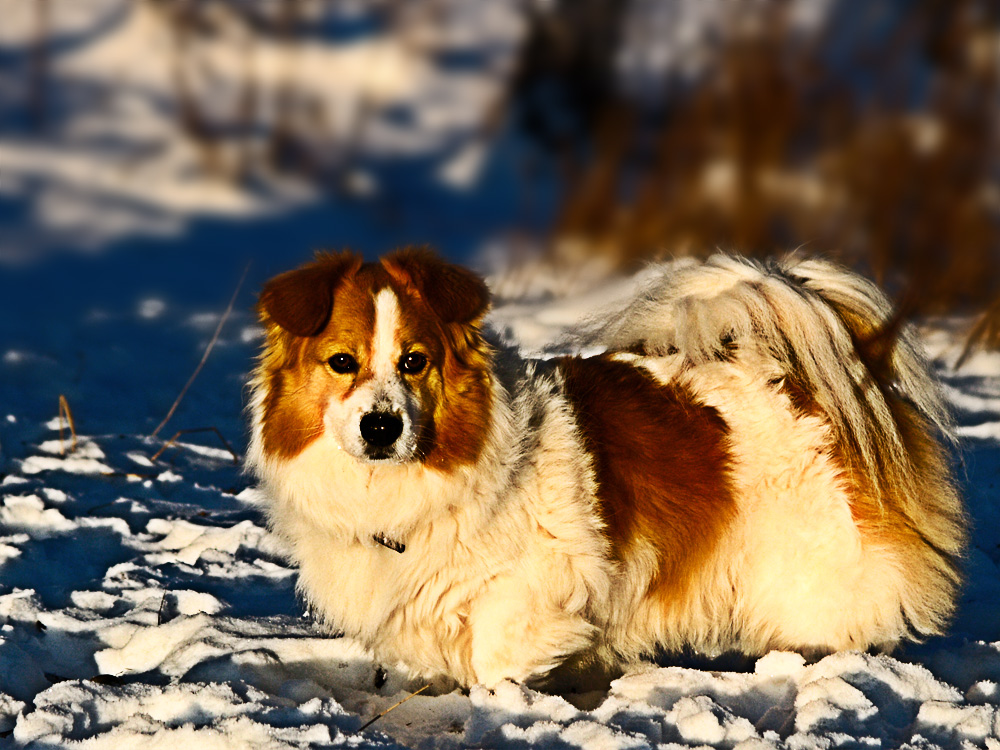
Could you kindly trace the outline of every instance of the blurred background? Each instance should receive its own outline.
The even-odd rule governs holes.
[[[221,310],[248,263],[250,271],[235,309],[247,314],[264,278],[306,260],[314,249],[352,247],[370,258],[402,244],[430,244],[446,256],[490,273],[499,299],[543,299],[576,293],[653,259],[731,251],[761,257],[794,250],[838,259],[884,284],[904,315],[961,315],[968,346],[1000,345],[1000,191],[997,150],[1000,60],[1000,4],[988,0],[542,0],[0,0],[0,337],[8,372],[46,335],[51,378],[65,391],[84,381],[94,344],[80,345],[81,320],[104,320],[130,309],[138,325],[180,311]],[[149,423],[170,402],[134,395],[116,406]],[[103,343],[112,353],[121,328],[110,328]],[[29,384],[12,374],[9,399]]]

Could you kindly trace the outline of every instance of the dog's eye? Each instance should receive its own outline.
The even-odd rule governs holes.
[[[351,355],[344,353],[338,353],[328,359],[328,363],[332,370],[339,374],[348,374],[358,372],[358,363]]]
[[[412,352],[402,357],[399,364],[399,368],[403,373],[412,375],[420,373],[425,367],[427,363],[427,357],[417,352]]]

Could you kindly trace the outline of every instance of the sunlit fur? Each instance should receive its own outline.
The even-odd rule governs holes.
[[[602,345],[605,355],[527,363],[510,350],[491,350],[479,330],[489,299],[482,281],[424,251],[404,250],[371,265],[343,252],[274,278],[261,294],[260,313],[267,341],[252,380],[250,464],[269,495],[268,517],[300,568],[300,589],[319,618],[416,674],[469,684],[545,678],[556,666],[612,671],[659,650],[762,653],[778,647],[816,654],[838,649],[880,647],[942,631],[954,608],[966,525],[941,442],[948,416],[908,329],[879,334],[893,324],[888,302],[872,284],[825,262],[801,261],[766,267],[727,257],[662,267],[623,309],[611,311],[579,333],[578,344]],[[358,419],[375,408],[398,414],[403,432],[392,448],[374,459],[358,432]],[[335,373],[327,360],[346,351],[357,360],[357,372]],[[428,361],[418,374],[404,372],[399,363],[414,350]]]

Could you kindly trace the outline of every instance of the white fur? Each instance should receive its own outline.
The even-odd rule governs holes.
[[[586,340],[620,350],[641,342],[648,355],[616,354],[663,381],[681,384],[726,420],[737,509],[685,599],[664,610],[645,595],[659,565],[649,538],[638,534],[623,565],[612,561],[599,517],[596,480],[558,376],[528,362],[498,368],[493,387],[494,409],[485,446],[475,465],[443,473],[415,461],[366,463],[350,445],[357,415],[384,397],[408,415],[415,408],[399,395],[396,368],[384,366],[363,392],[327,409],[324,435],[287,461],[265,453],[261,433],[268,377],[261,364],[254,378],[249,462],[270,494],[270,525],[289,543],[300,570],[300,589],[323,620],[371,646],[382,659],[400,660],[417,675],[450,677],[466,685],[540,677],[571,655],[586,654],[611,665],[639,658],[659,647],[714,652],[734,648],[757,654],[772,648],[827,650],[891,644],[913,632],[933,632],[946,619],[955,597],[947,566],[932,554],[882,545],[857,526],[852,516],[850,488],[832,448],[855,447],[874,484],[909,481],[914,493],[907,509],[919,529],[925,515],[945,518],[931,535],[946,555],[961,549],[960,509],[945,476],[899,479],[911,466],[879,388],[870,388],[841,316],[846,308],[884,323],[889,314],[884,298],[865,281],[809,261],[769,277],[762,268],[728,258],[670,268],[610,323],[592,327]],[[938,425],[945,419],[930,378],[907,333],[893,356],[898,388]],[[391,295],[378,297],[374,357],[384,364],[399,357],[398,306]],[[823,413],[801,415],[776,385],[792,368],[810,384]],[[401,555],[372,541],[378,533],[406,545]],[[722,338],[740,348],[737,356],[718,358]]]
[[[893,644],[908,633],[899,605],[903,592],[899,557],[865,540],[851,516],[851,498],[841,468],[831,459],[832,428],[818,417],[796,415],[787,397],[769,385],[764,367],[757,373],[724,362],[704,365],[684,379],[704,404],[716,407],[729,426],[738,512],[729,543],[720,547],[718,563],[738,594],[733,601],[733,621],[741,624],[734,641],[718,645],[758,653],[771,649],[825,651]]]
[[[390,380],[395,373],[400,352],[399,341],[400,313],[398,301],[395,294],[389,287],[380,290],[375,296],[375,323],[372,344],[372,367],[377,377],[382,380]]]

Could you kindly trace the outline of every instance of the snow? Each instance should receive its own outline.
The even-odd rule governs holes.
[[[482,114],[496,99],[523,25],[513,3],[439,3],[442,16],[404,23],[405,45],[372,36],[332,45],[317,40],[299,54],[300,82],[335,114],[327,144],[335,153],[363,98],[374,111],[343,174],[343,196],[324,200],[312,186],[262,171],[248,185],[209,174],[162,104],[170,87],[164,32],[146,4],[129,0],[50,0],[54,53],[50,96],[54,119],[41,134],[0,117],[0,655],[0,750],[4,748],[384,748],[793,748],[1000,748],[1000,353],[978,352],[956,369],[968,320],[929,321],[921,333],[958,419],[959,468],[974,528],[965,593],[950,635],[888,655],[837,653],[810,664],[798,654],[775,652],[758,659],[663,657],[590,694],[551,695],[512,683],[460,692],[424,691],[361,731],[362,724],[421,688],[392,665],[381,665],[349,638],[323,635],[295,596],[295,574],[265,526],[259,493],[211,432],[185,434],[154,459],[173,431],[215,428],[241,453],[245,445],[244,383],[262,336],[252,314],[252,296],[267,277],[303,261],[315,247],[352,245],[369,256],[396,245],[429,241],[450,257],[497,269],[509,258],[506,231],[522,207],[507,145],[484,136]],[[633,289],[634,279],[595,288],[601,262],[561,275],[531,259],[492,277],[499,304],[490,321],[531,355],[551,356],[569,326]],[[719,3],[684,2],[647,28],[627,29],[641,38],[620,67],[641,88],[662,66],[698,67],[697,40],[710,34]],[[0,106],[18,104],[35,17],[24,0],[0,0],[0,62],[15,74],[0,80]],[[199,361],[248,260],[249,279],[204,368],[160,437],[150,437]],[[234,87],[240,63],[232,41],[199,51],[224,92]],[[255,64],[265,89],[280,77],[285,52],[276,44],[258,48]],[[434,52],[473,49],[487,53],[476,69],[434,64]],[[801,24],[819,24],[829,1],[799,3]],[[64,394],[75,417],[75,445],[57,407]],[[365,14],[365,4],[340,3],[338,12]]]

